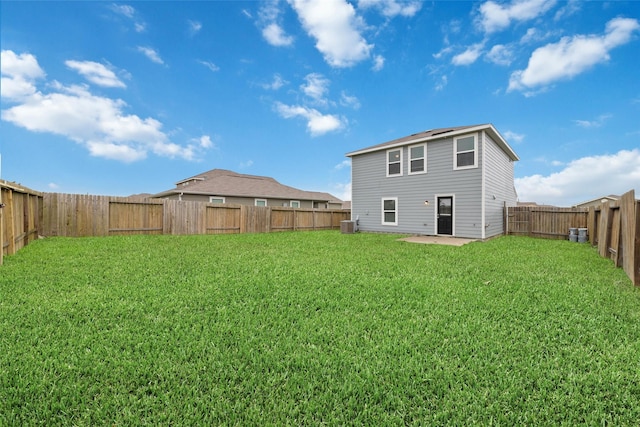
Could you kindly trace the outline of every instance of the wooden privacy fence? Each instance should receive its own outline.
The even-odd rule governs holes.
[[[0,216],[0,265],[2,264],[4,255],[12,255],[31,241],[38,238],[38,232],[41,222],[41,209],[42,197],[41,193],[26,188],[15,184],[0,180]]]
[[[565,208],[530,206],[520,206],[518,207],[505,207],[505,226],[506,234],[545,238],[550,239],[568,239],[569,231],[570,228],[588,228],[588,217],[589,211],[585,208]]]
[[[635,286],[640,286],[640,201],[635,199],[635,193],[633,190],[626,193],[616,202],[603,203],[596,207],[589,208],[589,227],[593,232],[590,243],[597,246],[600,255],[611,259],[617,267],[622,267]]]
[[[170,234],[174,235],[195,234],[252,233],[333,229],[340,229],[340,221],[350,219],[350,210],[328,210],[217,204],[200,202],[152,199],[142,200],[103,196],[50,193],[43,193],[43,221],[41,234],[48,236],[65,236],[72,237],[147,234]]]
[[[617,267],[622,267],[635,286],[640,286],[640,201],[635,199],[635,191],[626,192],[617,202],[606,202],[594,207],[586,208],[560,208],[535,206],[513,207],[505,207],[505,230],[506,234],[556,239],[569,239],[569,228],[587,228],[588,242],[597,247],[600,255],[611,259]]]

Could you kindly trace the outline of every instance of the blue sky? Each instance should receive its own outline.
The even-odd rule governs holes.
[[[285,0],[260,2],[222,1],[174,2],[0,2],[2,58],[0,153],[2,157],[1,177],[41,191],[118,195],[158,192],[172,188],[178,180],[215,168],[273,177],[284,184],[307,190],[328,192],[350,201],[350,165],[345,153],[432,128],[492,122],[522,159],[515,166],[516,187],[520,200],[564,206],[605,195],[640,189],[640,2],[527,0],[499,1]]]

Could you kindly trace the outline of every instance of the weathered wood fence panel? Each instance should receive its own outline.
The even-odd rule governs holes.
[[[43,203],[44,220],[42,234],[46,236],[70,236],[74,237],[143,234],[171,234],[176,235],[191,234],[252,233],[307,230],[340,229],[340,221],[350,219],[350,212],[346,210],[328,210],[232,205],[185,201],[149,199],[142,201],[116,197],[45,193]]]
[[[241,226],[240,233],[266,233],[271,232],[271,208],[260,206],[246,206],[242,205],[240,213],[241,213],[240,226]]]
[[[240,216],[241,207],[238,205],[234,206],[226,205],[209,205],[207,208],[207,214],[206,222],[207,226],[206,231],[207,234],[229,234],[240,233]]]
[[[107,203],[108,217],[107,227],[108,235],[158,234],[163,234],[164,226],[163,222],[164,216],[163,212],[164,208],[162,203],[146,202],[113,199]]]
[[[568,239],[569,228],[587,228],[588,211],[585,207],[581,209],[571,208],[542,207],[524,206],[520,207],[506,207],[506,214],[507,234],[518,235],[522,235],[552,239]]]
[[[42,197],[41,193],[4,181],[0,181],[0,265],[2,264],[4,255],[12,255],[32,241],[38,238],[39,230],[42,220],[41,215]]]
[[[505,207],[505,214],[506,234],[558,239],[568,239],[570,228],[587,228],[588,240],[593,246],[597,246],[598,253],[603,257],[608,258],[618,267],[622,267],[635,286],[640,286],[640,201],[635,199],[635,191],[626,192],[617,202],[606,202],[588,209],[582,208],[522,207]]]
[[[640,201],[635,199],[635,193],[633,190],[624,194],[617,202],[605,203],[594,209],[594,217],[599,216],[595,213],[600,210],[598,226],[598,241],[591,244],[597,244],[599,255],[612,259],[615,265],[623,268],[626,274],[636,286],[640,286]]]

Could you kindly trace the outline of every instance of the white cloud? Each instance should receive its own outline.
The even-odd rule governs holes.
[[[632,189],[640,194],[640,149],[618,151],[616,154],[585,157],[572,161],[562,171],[545,176],[535,175],[516,179],[515,184],[519,199],[523,201],[529,201],[560,206],[568,206],[608,194],[622,194]]]
[[[610,114],[603,114],[599,116],[594,120],[574,120],[574,123],[579,126],[585,128],[594,128],[601,127],[604,123],[607,120],[613,116]]]
[[[481,5],[479,9],[479,15],[476,22],[486,33],[491,33],[502,30],[508,27],[512,21],[525,21],[533,19],[545,13],[556,4],[556,0],[515,0],[508,4],[500,4],[490,0]]]
[[[582,7],[581,0],[568,0],[564,5],[564,6],[557,11],[553,19],[557,21],[559,20],[573,15],[579,11]]]
[[[277,90],[289,83],[289,82],[283,79],[278,73],[274,74],[273,79],[270,83],[266,83],[261,85],[264,89],[271,90]]]
[[[128,18],[133,18],[135,14],[135,10],[132,6],[121,4],[123,5],[115,4],[115,3],[111,5],[111,10]]]
[[[49,189],[53,190],[57,190],[59,187],[59,185],[55,183],[52,182],[47,185]]]
[[[351,167],[351,160],[347,159],[348,160],[343,160],[341,163],[337,164],[334,168],[337,170],[342,170],[342,169]]]
[[[200,147],[207,149],[214,147],[214,144],[209,135],[202,135],[198,140]]]
[[[198,61],[199,64],[203,65],[213,72],[216,72],[220,70],[220,68],[215,64],[209,61],[199,60]]]
[[[412,17],[421,9],[422,3],[421,1],[410,1],[404,0],[400,1],[396,0],[358,0],[358,8],[365,9],[365,8],[374,7],[378,9],[385,17],[392,18],[399,15],[406,17]]]
[[[507,143],[511,141],[517,143],[521,143],[524,139],[525,135],[516,133],[511,131],[506,131],[505,133],[504,131],[504,136],[507,140]]]
[[[2,98],[13,100],[18,100],[36,93],[36,88],[35,83],[37,79],[44,78],[45,74],[38,64],[35,56],[25,53],[16,55],[12,50],[2,50],[0,53],[0,62],[1,78],[0,85],[2,89],[0,92]]]
[[[241,162],[239,166],[240,166],[241,170],[242,169],[250,168],[254,163],[253,160],[249,160],[245,162]]]
[[[337,195],[337,197],[344,201],[351,201],[352,199],[352,185],[350,181],[349,183],[339,184],[335,184],[334,186],[335,192]]]
[[[502,44],[498,44],[493,46],[487,54],[486,57],[489,61],[495,64],[500,65],[509,66],[513,59],[513,53],[510,48]]]
[[[350,67],[363,60],[369,58],[373,45],[367,43],[358,30],[363,27],[364,23],[357,15],[352,5],[345,0],[288,0],[297,13],[304,28],[310,36],[316,39],[316,47],[323,55],[326,62],[333,67]]]
[[[384,67],[385,59],[383,56],[379,55],[375,55],[373,59],[374,64],[372,68],[373,71],[380,71]]]
[[[527,69],[516,71],[511,75],[508,90],[528,90],[548,85],[558,80],[569,79],[589,69],[599,63],[608,61],[610,50],[628,42],[634,32],[640,29],[640,25],[637,20],[628,18],[615,18],[607,23],[605,33],[601,35],[579,35],[571,37],[564,37],[557,43],[549,44],[535,50],[529,59]]]
[[[465,51],[459,54],[454,56],[451,61],[453,65],[462,66],[469,65],[475,62],[481,54],[483,49],[484,45],[483,43],[478,43],[468,47]]]
[[[357,97],[348,95],[343,91],[341,94],[340,104],[344,106],[354,108],[352,109],[357,110],[359,109],[361,105]]]
[[[431,55],[435,58],[433,59],[439,59],[446,55],[450,54],[453,50],[453,47],[451,46],[446,46],[438,52]]]
[[[110,7],[112,11],[127,18],[134,21],[137,13],[136,10],[132,6],[123,4],[122,5],[113,3]],[[146,28],[146,23],[139,21],[134,22],[134,27],[135,31],[139,33],[143,32]]]
[[[197,21],[189,20],[188,21],[188,26],[189,32],[192,36],[198,33],[202,28],[202,23]]]
[[[66,66],[76,71],[89,81],[100,86],[107,87],[116,87],[123,88],[127,86],[116,76],[114,72],[109,69],[104,65],[93,61],[81,61],[69,60],[64,62]]]
[[[304,77],[306,83],[300,86],[303,92],[317,104],[324,106],[328,105],[328,101],[325,97],[328,92],[330,81],[321,74],[319,73],[311,73]]]
[[[294,38],[291,36],[286,34],[279,24],[275,23],[272,23],[263,28],[262,33],[263,36],[268,43],[274,46],[289,46],[293,44]]]
[[[66,86],[54,81],[48,85],[53,89],[49,94],[35,90],[19,99],[18,105],[2,110],[1,116],[3,120],[33,132],[51,133],[64,136],[84,146],[92,155],[127,162],[131,162],[145,158],[149,153],[172,158],[181,158],[192,160],[207,144],[207,140],[200,139],[199,144],[182,146],[171,142],[167,134],[162,131],[162,123],[152,118],[143,119],[135,115],[125,113],[126,103],[119,99],[112,99],[91,94],[86,86]],[[39,68],[36,61],[29,67],[23,67],[24,75],[17,74],[21,71],[12,70],[13,76],[24,80],[32,76],[45,73],[33,72]]]
[[[281,12],[279,5],[279,0],[271,0],[263,2],[258,14],[259,16],[258,24],[262,29],[263,38],[270,44],[277,47],[284,46],[290,46],[294,43],[294,38],[286,33],[286,32],[282,27],[279,19]]]
[[[276,102],[275,107],[276,111],[284,118],[289,119],[287,118],[304,117],[307,121],[307,129],[312,136],[319,136],[329,132],[338,130],[344,127],[343,120],[334,115],[325,115],[314,109],[297,105],[291,106]]]
[[[164,62],[157,51],[154,49],[149,47],[139,46],[138,45],[137,50],[142,53],[149,59],[153,62],[160,64],[164,64]]]
[[[119,144],[106,141],[87,141],[86,146],[89,150],[90,154],[95,157],[100,157],[113,160],[121,161],[127,163],[143,160],[146,156],[146,151],[137,147],[124,144]]]
[[[446,86],[448,82],[448,78],[447,75],[442,75],[437,83],[436,82],[435,89],[436,91],[440,91],[444,89]]]

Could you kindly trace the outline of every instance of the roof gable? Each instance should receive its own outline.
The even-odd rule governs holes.
[[[481,124],[477,125],[472,125],[433,129],[417,133],[351,152],[346,154],[347,158],[367,153],[423,142],[456,136],[479,131],[486,131],[502,150],[514,161],[519,160],[518,156],[492,124]]]

